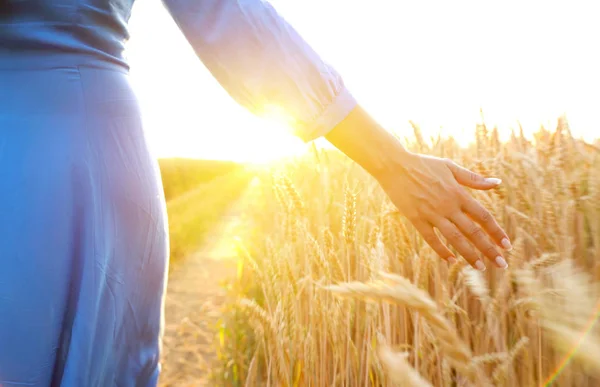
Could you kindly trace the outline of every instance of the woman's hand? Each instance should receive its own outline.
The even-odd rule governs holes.
[[[457,261],[454,255],[433,231],[435,227],[475,269],[485,271],[485,264],[479,257],[477,250],[499,267],[506,268],[507,264],[498,247],[511,250],[509,238],[495,220],[491,213],[472,197],[464,187],[482,190],[489,190],[499,185],[501,180],[493,178],[485,178],[456,164],[451,160],[409,153],[402,158],[402,164],[377,177],[382,187],[396,206],[412,223],[421,234],[426,242],[436,251],[439,256],[451,263]]]
[[[500,183],[499,179],[485,178],[458,165],[450,160],[416,154],[407,151],[394,136],[379,126],[359,105],[347,117],[325,136],[329,141],[375,177],[395,205],[411,222],[440,257],[452,263],[457,259],[435,233],[434,229],[438,230],[459,253],[476,269],[485,270],[485,264],[479,257],[479,252],[497,266],[505,269],[508,265],[497,247],[501,246],[507,250],[511,249],[509,238],[489,212],[469,194],[465,187],[483,190],[492,189]]]

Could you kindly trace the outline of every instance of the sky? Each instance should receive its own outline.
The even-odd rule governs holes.
[[[600,25],[597,21],[598,3],[594,1],[557,1],[507,0],[500,2],[480,0],[471,1],[317,0],[272,0],[272,4],[322,57],[340,72],[353,95],[386,128],[409,134],[408,120],[418,121],[426,134],[452,135],[464,144],[470,140],[482,107],[488,125],[498,125],[505,138],[520,120],[528,133],[543,124],[554,126],[558,115],[566,113],[574,133],[589,140],[600,135],[598,112],[600,104]],[[159,157],[176,156],[260,162],[302,152],[307,146],[291,135],[279,124],[255,117],[234,102],[211,76],[195,54],[159,0],[138,0],[135,5],[130,23],[131,37],[127,49],[133,83],[141,102],[150,145]]]

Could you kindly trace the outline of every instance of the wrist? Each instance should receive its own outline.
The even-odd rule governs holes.
[[[408,160],[412,159],[415,155],[407,150],[396,137],[382,127],[359,106],[358,106],[339,124],[329,133],[324,137],[335,146],[362,167],[379,182],[394,172],[397,176],[398,169],[403,167]]]

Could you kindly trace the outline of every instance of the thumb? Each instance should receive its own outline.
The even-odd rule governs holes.
[[[477,173],[463,167],[450,160],[448,163],[449,167],[458,183],[464,186],[475,189],[482,190],[488,190],[496,187],[502,182],[501,179],[495,178],[486,178]]]

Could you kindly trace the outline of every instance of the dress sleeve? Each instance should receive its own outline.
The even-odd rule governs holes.
[[[340,75],[317,54],[268,2],[260,0],[161,0],[200,59],[220,84],[234,100],[257,115],[266,106],[279,106],[292,118],[291,125],[296,136],[308,142],[326,134],[345,118],[356,105],[356,101],[346,87]]]

